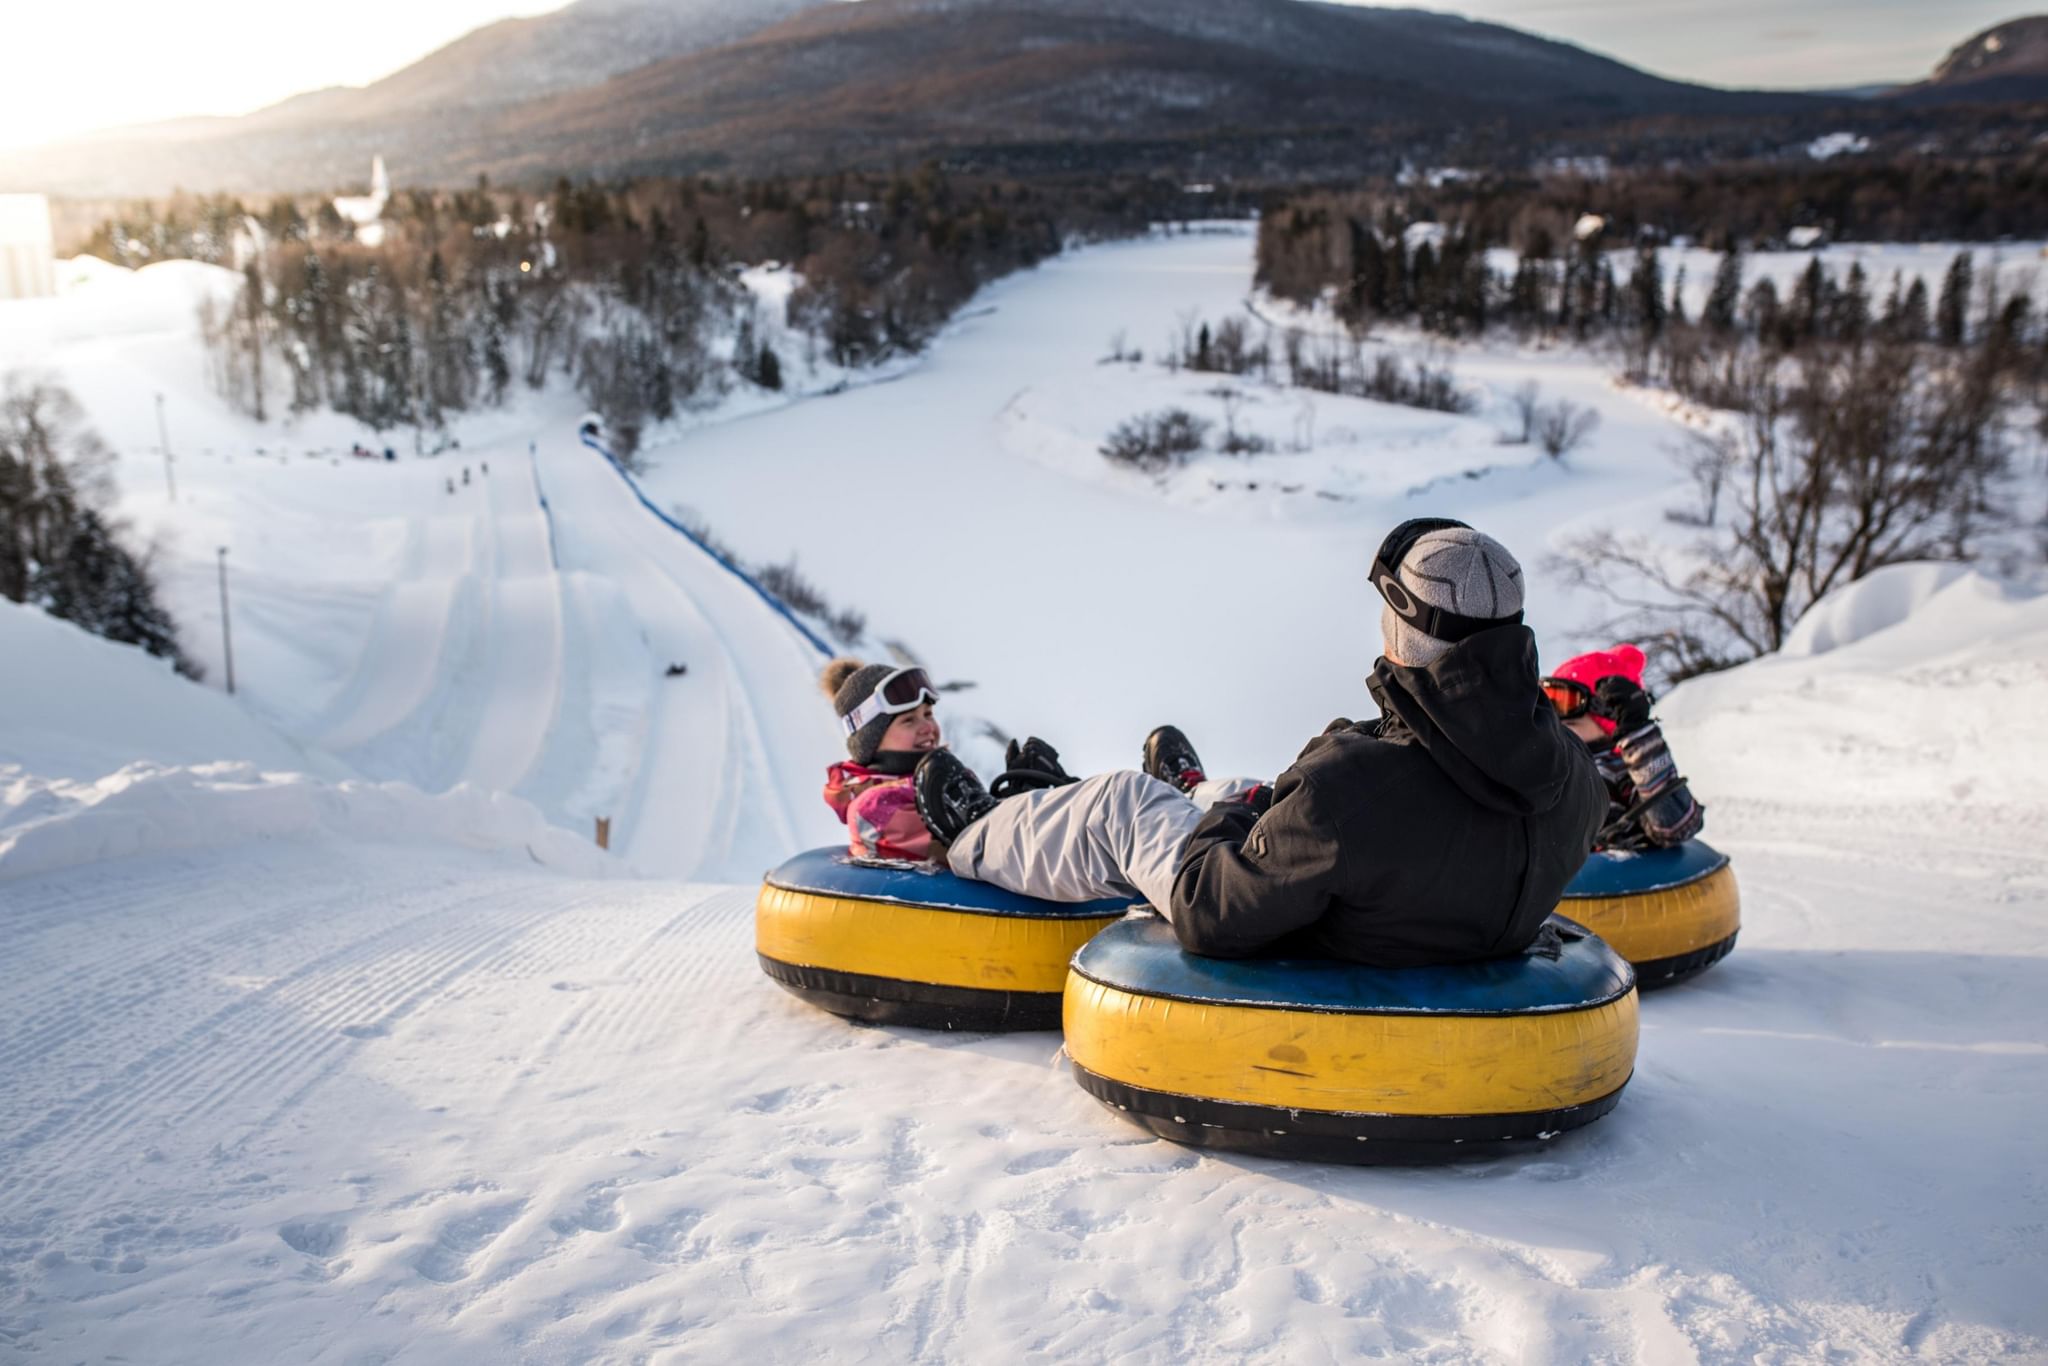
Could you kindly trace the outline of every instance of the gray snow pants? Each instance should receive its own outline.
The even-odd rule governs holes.
[[[1207,806],[1251,792],[1258,780],[1244,778],[1208,780],[1186,795],[1167,783],[1136,771],[1115,771],[1064,786],[1025,793],[999,802],[992,812],[970,826],[950,849],[947,861],[954,874],[1048,900],[1074,902],[1121,896],[1142,896],[1162,917],[1170,917],[1171,888],[1182,852]]]

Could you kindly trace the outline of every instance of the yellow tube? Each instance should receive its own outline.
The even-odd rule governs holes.
[[[1075,1062],[1101,1076],[1153,1091],[1288,1109],[1423,1116],[1506,1114],[1553,1110],[1597,1100],[1621,1088],[1633,1071],[1638,1031],[1637,994],[1580,1010],[1495,1016],[1288,1011],[1190,1002],[1136,994],[1070,974],[1064,1002],[1066,1049]]]
[[[838,897],[764,885],[756,903],[756,945],[758,953],[789,964],[899,980],[990,990],[1056,993],[1062,989],[1072,953],[1121,915],[1080,918],[976,914],[915,905]]]
[[[1731,865],[1725,865],[1704,878],[1668,889],[1609,897],[1568,898],[1560,902],[1556,912],[1587,927],[1634,965],[1691,954],[1727,939],[1740,929],[1739,889]]]

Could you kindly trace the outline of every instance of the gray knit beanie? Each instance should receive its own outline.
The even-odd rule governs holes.
[[[857,659],[842,657],[830,661],[821,673],[821,687],[832,700],[836,715],[843,718],[851,713],[897,667],[885,664],[863,664]],[[888,729],[895,719],[894,715],[882,714],[870,720],[847,737],[848,754],[856,762],[864,765],[872,762]]]
[[[1421,602],[1476,618],[1506,618],[1521,610],[1524,604],[1522,569],[1509,551],[1496,540],[1476,530],[1460,526],[1427,532],[1410,547],[1395,571],[1400,582]],[[1395,662],[1415,667],[1428,667],[1451,648],[1450,644],[1420,631],[1386,606],[1381,613],[1385,654]]]

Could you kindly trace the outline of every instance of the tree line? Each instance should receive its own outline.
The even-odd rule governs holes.
[[[280,198],[257,210],[232,198],[174,200],[110,217],[89,248],[127,266],[175,254],[237,267],[245,278],[239,298],[203,319],[215,380],[232,403],[257,418],[327,407],[377,428],[440,428],[453,413],[502,404],[517,386],[541,387],[553,373],[569,377],[629,455],[648,425],[671,418],[689,400],[736,383],[778,389],[792,361],[823,359],[850,368],[921,348],[981,284],[1049,257],[1070,241],[1128,234],[1191,208],[1179,188],[1155,181],[1064,186],[956,179],[929,165],[911,174],[766,181],[695,179],[580,185],[563,180],[543,197],[479,186],[456,193],[403,191],[386,205],[381,243],[365,246],[329,203]],[[771,260],[792,266],[801,278],[782,320],[806,355],[781,355],[737,270]]]
[[[1624,381],[1665,388],[1696,405],[1701,429],[1678,455],[1695,496],[1668,517],[1686,529],[1677,539],[1597,531],[1568,542],[1554,567],[1607,598],[1617,610],[1601,632],[1641,638],[1671,679],[1729,666],[1779,648],[1803,612],[1822,596],[1882,566],[1923,558],[1973,559],[2016,528],[2006,488],[2017,443],[2048,427],[2048,327],[2028,292],[2007,292],[1974,250],[1957,251],[1933,288],[1923,278],[1872,279],[1859,262],[1834,272],[1815,254],[1788,287],[1745,272],[1746,253],[1732,241],[1720,255],[1696,316],[1688,310],[1685,283],[1652,241],[1614,252],[1602,231],[1554,239],[1537,233],[1508,269],[1479,225],[1461,221],[1420,229],[1388,204],[1312,195],[1265,217],[1259,237],[1259,278],[1272,293],[1303,304],[1325,304],[1359,336],[1381,321],[1411,324],[1437,334],[1474,337],[1491,329],[1583,341],[1617,358]]]

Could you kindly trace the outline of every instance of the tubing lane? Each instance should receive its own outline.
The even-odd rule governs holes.
[[[614,842],[639,867],[668,874],[751,878],[800,847],[832,837],[830,814],[817,799],[814,784],[839,744],[814,683],[820,656],[740,579],[649,512],[630,485],[603,459],[567,437],[542,447],[542,473],[555,515],[556,547],[563,569],[611,578],[621,587],[655,660],[682,662],[688,671],[659,688],[641,761],[621,805]]]
[[[562,692],[563,656],[563,587],[553,566],[547,528],[531,466],[507,453],[498,474],[485,478],[492,538],[490,573],[486,584],[491,622],[484,648],[483,694],[471,743],[459,777],[488,790],[510,790],[518,786],[537,761],[555,719]]]

